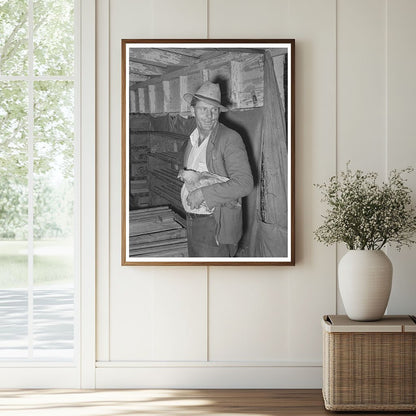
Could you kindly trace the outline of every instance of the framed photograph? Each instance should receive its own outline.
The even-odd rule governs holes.
[[[122,39],[122,265],[295,265],[294,221],[295,123],[295,40],[154,40]]]

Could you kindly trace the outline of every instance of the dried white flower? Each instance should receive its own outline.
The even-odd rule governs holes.
[[[315,238],[327,245],[343,241],[349,249],[355,250],[359,249],[378,250],[387,244],[394,245],[399,250],[404,246],[409,246],[416,242],[412,238],[416,231],[416,213],[411,200],[411,189],[406,186],[402,175],[414,171],[413,167],[400,170],[392,170],[389,175],[388,180],[380,185],[376,184],[378,174],[374,172],[365,173],[359,170],[352,172],[348,162],[346,171],[330,178],[329,183],[314,185],[320,189],[323,196],[322,201],[329,205],[326,215],[323,216],[324,222],[314,233]]]

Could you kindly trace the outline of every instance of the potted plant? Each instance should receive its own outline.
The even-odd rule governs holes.
[[[389,259],[381,249],[389,244],[399,250],[404,246],[409,246],[415,242],[413,238],[416,230],[416,213],[411,200],[411,190],[407,185],[403,176],[413,171],[413,168],[391,171],[386,182],[379,183],[377,172],[351,171],[348,162],[346,171],[330,178],[329,182],[316,185],[322,193],[322,201],[328,205],[323,224],[314,231],[314,238],[327,245],[344,242],[349,250],[341,260],[338,267],[339,290],[349,319],[364,321],[378,320],[383,317],[391,291],[392,273],[392,265]]]

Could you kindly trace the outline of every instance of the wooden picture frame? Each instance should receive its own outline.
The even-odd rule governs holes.
[[[122,265],[295,265],[295,260],[295,148],[295,43],[294,39],[272,40],[159,40],[122,39],[122,57]],[[192,192],[187,182],[184,186],[178,177],[180,169],[189,165],[189,156],[183,157],[186,148],[189,155],[191,133],[196,130],[194,110],[187,99],[199,91],[203,84],[213,88],[211,83],[218,85],[221,93],[221,103],[219,121],[226,131],[234,130],[243,142],[254,185],[245,197],[215,203],[206,201],[206,209],[215,220],[215,243],[231,244],[233,257],[203,255],[189,256],[195,248],[191,244],[188,252],[189,216],[183,194]],[[242,212],[243,223],[224,221],[226,209]],[[240,183],[234,172],[221,175],[228,187],[235,186]],[[231,164],[229,154],[235,153],[223,149],[221,156],[226,170]],[[206,166],[210,166],[208,159],[215,158],[208,149]],[[207,199],[207,188],[201,191]],[[225,233],[226,225],[232,231]],[[204,97],[209,106],[213,104]],[[220,174],[214,171],[209,174]]]

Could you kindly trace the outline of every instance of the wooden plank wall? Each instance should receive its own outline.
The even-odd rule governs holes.
[[[262,106],[264,90],[263,70],[264,62],[263,54],[251,53],[230,53],[221,54],[208,60],[171,73],[160,76],[157,81],[148,81],[132,83],[131,87],[130,104],[131,113],[153,114],[174,113],[180,113],[189,114],[190,107],[182,98],[185,93],[196,91],[202,83],[208,80],[220,84],[222,92],[222,102],[232,110],[243,110]],[[285,101],[284,80],[286,64],[286,54],[274,56],[275,71],[284,103]]]

